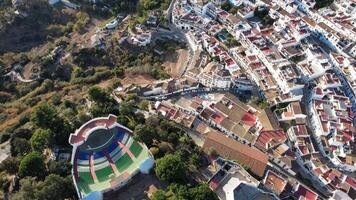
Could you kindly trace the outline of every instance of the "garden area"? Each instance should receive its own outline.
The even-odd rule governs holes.
[[[218,32],[215,36],[219,41],[223,43],[229,48],[236,47],[236,46],[240,46],[240,44],[234,37],[234,36],[229,33],[226,29],[222,29],[222,30]]]

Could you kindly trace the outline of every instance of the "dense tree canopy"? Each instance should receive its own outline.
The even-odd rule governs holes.
[[[50,142],[52,134],[51,134],[50,130],[46,129],[39,129],[35,131],[35,132],[32,136],[30,140],[31,146],[34,151],[38,151],[41,152],[46,148],[50,146],[51,142]]]
[[[24,138],[21,138],[17,137],[13,139],[12,139],[10,143],[11,145],[11,152],[13,156],[21,155],[25,155],[31,151],[31,146],[28,140]]]
[[[57,121],[59,121],[58,113],[57,112],[54,106],[51,105],[46,103],[42,103],[44,104],[40,104],[35,110],[31,117],[31,122],[35,124],[37,126],[41,128],[47,129],[55,129]]]
[[[144,8],[145,12],[147,10],[151,10],[161,8],[163,10],[167,9],[169,5],[170,1],[168,0],[140,0],[140,4],[143,10]]]
[[[201,184],[197,186],[190,189],[190,191],[191,199],[198,200],[218,200],[218,199],[215,193],[211,190],[207,184]]]
[[[158,136],[156,131],[153,129],[152,129],[146,125],[141,124],[137,126],[136,126],[134,130],[134,137],[135,139],[144,143],[149,146],[153,145],[152,144],[154,139]]]
[[[163,191],[164,190],[159,190],[154,193],[152,199],[155,200],[172,200],[170,199],[179,200],[217,200],[218,198],[215,193],[211,190],[207,184],[200,184],[196,186],[189,187],[185,185],[173,184],[172,183],[169,187],[167,192]]]
[[[5,171],[10,174],[16,174],[18,172],[19,164],[19,159],[14,157],[8,157],[7,159],[3,160],[0,164],[0,171]]]
[[[65,178],[59,176],[54,174],[49,174],[51,175],[47,176],[44,182],[40,182],[37,186],[36,190],[35,195],[37,199],[47,200],[60,199],[65,199],[71,197],[73,197],[73,194],[75,194],[74,188],[71,177],[69,176]]]
[[[36,152],[31,152],[22,159],[19,166],[19,175],[23,177],[27,176],[38,177],[43,177],[43,174],[44,176],[46,170],[43,157],[40,153]]]
[[[316,0],[315,3],[316,1],[315,8],[318,9],[323,8],[331,5],[334,1],[335,0]]]
[[[61,117],[56,109],[53,105],[47,103],[43,103],[38,106],[32,114],[31,117],[31,122],[38,127],[44,129],[48,129],[53,133],[55,144],[60,145],[68,145],[68,140],[69,134],[73,131],[71,126],[68,121]]]
[[[90,100],[95,101],[95,102],[103,104],[104,103],[108,101],[110,101],[110,97],[108,93],[104,90],[96,86],[92,86],[89,90],[88,92]]]
[[[91,107],[90,112],[93,117],[107,116],[109,114],[118,114],[118,108],[117,104],[113,98],[111,97],[109,92],[96,86],[92,86],[88,91],[90,100],[94,101],[96,103]]]
[[[20,180],[20,185],[21,187],[19,191],[13,195],[11,199],[15,200],[19,200],[28,199],[28,200],[35,199],[35,195],[36,179],[33,177],[27,177],[25,178]]]
[[[53,174],[49,174],[44,181],[37,182],[36,179],[29,177],[22,179],[20,182],[21,187],[19,191],[13,195],[11,199],[17,200],[30,199],[28,200],[35,199],[48,200],[63,199],[67,199],[69,198],[74,199],[75,192],[73,184],[70,176],[64,178]]]
[[[153,193],[152,198],[152,200],[165,200],[167,199],[166,192],[163,190],[157,190],[157,191]]]
[[[184,163],[181,159],[179,155],[175,154],[168,154],[163,157],[157,160],[156,165],[155,172],[158,177],[163,181],[165,181],[169,183],[180,182],[181,182],[185,179],[186,167]]]

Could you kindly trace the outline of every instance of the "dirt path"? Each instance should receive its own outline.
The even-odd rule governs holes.
[[[10,148],[9,141],[6,142],[2,144],[0,144],[0,163],[7,158],[10,154]]]

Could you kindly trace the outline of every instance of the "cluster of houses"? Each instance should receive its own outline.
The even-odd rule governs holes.
[[[252,106],[241,102],[233,94],[209,94],[190,97],[182,97],[175,101],[158,101],[153,104],[154,112],[181,125],[204,139],[203,150],[210,154],[212,150],[230,160],[216,159],[208,168],[205,175],[211,189],[215,191],[221,199],[272,199],[285,198],[314,200],[319,198],[356,199],[356,180],[349,174],[355,171],[355,130],[354,125],[356,76],[354,55],[355,45],[355,31],[353,19],[355,4],[336,0],[333,7],[317,11],[313,9],[317,2],[310,0],[293,1],[271,0],[215,0],[211,1],[193,0],[177,0],[173,6],[172,22],[185,33],[194,50],[199,50],[199,58],[195,65],[186,71],[182,89],[193,83],[210,88],[229,88],[233,86],[242,90],[258,90],[274,108],[274,114],[284,130],[275,129],[271,130],[266,129],[260,119],[260,111]],[[266,10],[273,23],[268,25],[262,23],[255,11]],[[222,9],[221,5],[228,2],[234,9],[233,13]],[[257,174],[258,180],[249,173]],[[307,182],[300,180],[308,180],[308,186],[303,185]],[[248,168],[248,172],[240,167]]]
[[[292,126],[286,134],[283,130],[265,130],[259,119],[259,112],[251,106],[241,102],[234,96],[230,94],[225,94],[215,98],[199,96],[190,99],[183,97],[176,102],[158,101],[153,104],[153,111],[168,119],[172,120],[203,138],[202,148],[209,155],[213,150],[219,155],[230,160],[217,159],[211,154],[213,162],[203,173],[211,189],[222,199],[277,199],[282,198],[303,199],[318,199],[319,193],[294,178],[301,167],[305,168],[305,173],[309,173],[308,163],[313,162],[307,157],[316,156],[317,154],[305,125]],[[354,192],[353,186],[355,179],[343,175],[339,185],[329,193],[321,195],[347,195]],[[323,187],[332,187],[334,182],[328,178]],[[334,168],[326,169],[319,177],[326,176]],[[315,180],[321,181],[317,174]]]
[[[325,195],[334,197],[341,196],[346,199],[354,198],[355,179],[350,176],[344,174],[335,168],[331,168],[328,166],[324,156],[320,153],[314,145],[307,127],[304,125],[299,124],[291,127],[288,131],[288,138],[291,146],[294,150],[296,157],[297,164],[301,167],[299,171],[303,177],[312,181],[314,186]]]
[[[173,79],[150,85],[126,87],[124,92],[134,91],[141,96],[148,96],[177,93],[197,89],[202,85],[208,88],[229,88],[233,86],[243,91],[257,89],[260,93],[271,105],[275,105],[274,113],[280,124],[287,124],[283,130],[266,130],[259,119],[260,112],[252,106],[241,102],[234,95],[228,94],[212,98],[210,94],[191,97],[182,97],[177,101],[158,101],[153,104],[154,111],[166,118],[174,121],[191,131],[200,134],[205,140],[203,148],[207,152],[213,148],[221,155],[232,159],[249,168],[251,172],[264,179],[257,183],[251,178],[235,180],[232,174],[241,173],[236,167],[225,168],[223,164],[209,180],[210,187],[224,198],[240,185],[252,194],[266,195],[273,199],[287,194],[297,199],[317,199],[319,195],[336,199],[355,199],[355,179],[346,174],[355,171],[356,163],[354,143],[355,139],[354,116],[356,105],[355,95],[356,81],[355,61],[352,51],[354,40],[353,34],[355,30],[349,20],[354,4],[343,5],[338,1],[334,2],[343,13],[328,9],[317,11],[311,10],[315,5],[316,1],[249,0],[227,1],[235,8],[234,14],[224,10],[220,6],[227,2],[222,0],[207,1],[195,0],[176,0],[172,10],[172,22],[185,33],[193,50],[199,53],[197,62],[187,70],[182,79]],[[269,25],[263,24],[254,11],[266,10],[273,23]],[[294,178],[298,175],[312,182],[313,190],[307,187]],[[338,31],[340,24],[345,24],[343,31]],[[254,191],[247,189],[253,184]],[[260,183],[263,189],[258,189]]]
[[[313,90],[311,103],[313,108],[312,113],[316,123],[314,124],[316,136],[321,147],[324,151],[323,153],[328,156],[335,165],[342,166],[346,170],[353,171],[356,169],[354,140],[355,133],[354,122],[354,113],[352,107],[352,102],[342,89],[343,86],[341,80],[339,79],[334,71],[329,70],[316,81],[316,86]]]
[[[249,199],[256,200],[258,199],[275,200],[284,198],[289,199],[301,199],[316,200],[320,196],[298,181],[289,180],[282,174],[279,173],[270,168],[266,170],[264,177],[259,181],[253,177],[242,167],[234,162],[218,158],[203,172],[204,176],[208,177],[209,187],[216,192],[221,199]]]
[[[351,50],[354,45],[351,35],[355,35],[351,17],[346,13],[341,16],[337,11],[311,14],[315,11],[308,11],[314,6],[315,2],[270,0],[251,1],[253,0],[227,1],[236,6],[236,13],[230,13],[221,9],[220,5],[226,1],[217,0],[208,2],[188,0],[180,0],[174,4],[172,22],[178,27],[187,32],[196,47],[206,50],[210,57],[220,64],[222,70],[228,70],[232,77],[232,82],[244,72],[248,72],[248,78],[260,89],[262,94],[272,103],[301,100],[304,83],[320,76],[333,66],[330,61],[329,49],[334,51],[338,54],[351,59],[351,63],[356,62],[351,58],[353,54]],[[268,26],[256,21],[255,10],[262,8],[268,10],[269,17],[274,21],[272,25]],[[332,29],[342,22],[342,18],[344,23],[348,23],[347,29],[339,34]],[[203,73],[200,67],[205,67],[208,63],[190,71],[192,77]],[[349,4],[348,9],[352,9],[353,4]],[[204,81],[196,80],[203,83]]]

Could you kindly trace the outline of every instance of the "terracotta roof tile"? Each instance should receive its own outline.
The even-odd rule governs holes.
[[[215,149],[221,156],[226,157],[230,159],[235,160],[244,165],[249,167],[253,173],[261,177],[262,177],[267,166],[268,160],[268,156],[263,153],[257,149],[245,145],[226,137],[223,133],[214,132],[210,132],[207,137],[205,142],[203,146],[204,151],[207,152],[211,148]]]
[[[268,171],[266,177],[264,181],[264,185],[268,188],[275,192],[278,195],[280,195],[283,191],[284,190],[287,183],[284,179],[273,172],[272,171]]]

